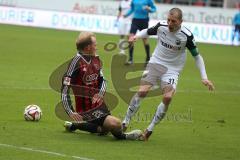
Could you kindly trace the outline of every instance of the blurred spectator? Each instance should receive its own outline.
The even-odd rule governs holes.
[[[234,44],[234,40],[236,35],[239,43],[240,41],[240,8],[238,12],[234,17],[233,20],[233,24],[235,28],[234,31],[232,38],[232,44]]]
[[[223,0],[211,0],[210,3],[211,1],[210,5],[213,7],[223,7]]]
[[[239,9],[240,9],[240,2],[236,2],[236,8]]]
[[[131,1],[132,0],[121,0],[119,4],[119,10],[117,18],[118,26],[117,24],[118,28],[118,31],[120,35],[119,44],[120,52],[118,53],[123,54],[125,54],[125,50],[123,48],[123,46],[122,46],[125,40],[124,38],[127,34],[128,35],[130,28],[131,23],[130,25],[131,16],[130,18],[124,18],[123,14],[124,15],[127,14],[128,10],[130,9]]]
[[[172,3],[172,0],[164,0],[164,3],[168,3],[168,4]]]
[[[205,6],[205,2],[202,0],[195,0],[197,1],[193,2],[193,5],[196,6]]]
[[[189,0],[174,0],[176,4],[187,5],[189,5]]]

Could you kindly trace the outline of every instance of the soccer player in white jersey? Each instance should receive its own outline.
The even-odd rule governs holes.
[[[119,42],[120,52],[118,53],[123,54],[125,54],[124,46],[125,48],[123,41],[124,43],[124,37],[129,34],[130,26],[131,26],[131,22],[130,17],[125,18],[123,15],[125,15],[128,11],[130,8],[131,0],[121,0],[119,6],[119,10],[117,18],[118,24],[118,33],[120,34],[120,38]]]
[[[131,100],[125,117],[122,123],[123,128],[126,129],[130,122],[131,118],[137,111],[139,107],[141,99],[145,97],[152,86],[156,85],[159,80],[160,86],[163,94],[162,102],[158,106],[155,114],[150,124],[145,131],[142,136],[143,141],[148,139],[152,133],[154,126],[163,119],[168,109],[168,107],[175,92],[179,75],[184,66],[186,58],[186,47],[190,51],[195,61],[196,65],[200,72],[202,83],[207,86],[210,91],[214,90],[214,86],[212,82],[208,79],[203,59],[198,50],[195,43],[193,34],[186,28],[182,24],[182,11],[178,8],[173,8],[168,12],[167,22],[159,22],[154,26],[150,28],[143,30],[133,37],[128,40],[131,42],[133,42],[140,38],[145,38],[151,35],[157,35],[157,45],[155,49],[147,67],[142,76],[140,87],[137,93],[133,96]]]

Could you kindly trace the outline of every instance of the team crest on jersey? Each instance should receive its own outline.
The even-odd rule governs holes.
[[[176,45],[180,45],[181,43],[181,42],[178,38],[176,41]]]
[[[94,66],[96,69],[97,70],[101,69],[100,68],[98,64],[94,64]]]

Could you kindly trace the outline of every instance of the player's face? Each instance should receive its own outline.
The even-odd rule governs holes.
[[[168,27],[170,32],[174,32],[178,30],[181,26],[182,20],[180,20],[176,14],[169,14],[167,19]]]
[[[95,37],[91,37],[92,41],[92,44],[89,45],[89,54],[94,55],[96,55],[97,45],[96,38]]]

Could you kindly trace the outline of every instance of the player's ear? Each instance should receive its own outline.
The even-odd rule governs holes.
[[[88,52],[89,50],[89,45],[85,46],[85,48],[84,46],[83,51]]]
[[[184,21],[181,19],[180,22],[180,24]]]
[[[90,51],[91,49],[91,45],[87,45],[86,48],[87,51]]]

